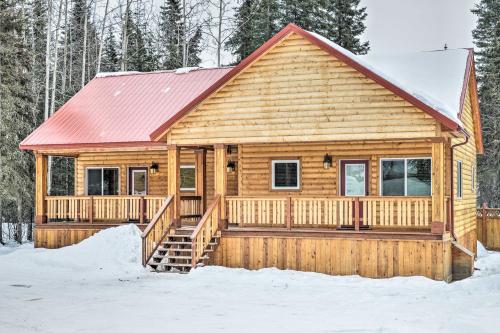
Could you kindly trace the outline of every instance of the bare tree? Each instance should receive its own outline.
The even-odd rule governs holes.
[[[83,49],[82,64],[81,83],[81,87],[83,88],[85,84],[85,80],[86,76],[85,77],[86,69],[86,65],[87,45],[88,25],[88,10],[86,0],[84,3],[84,30]]]
[[[230,15],[229,5],[231,4],[231,0],[209,0],[209,5],[216,10],[215,11],[209,10],[208,18],[206,21],[207,28],[204,30],[206,35],[215,43],[216,57],[216,62],[218,67],[222,66],[221,65],[221,55],[223,46],[226,41],[230,36],[231,29],[229,23],[233,19]]]
[[[58,19],[56,24],[55,37],[55,45],[54,49],[55,49],[53,65],[52,84],[51,106],[50,109],[50,116],[54,113],[55,109],[55,104],[56,88],[57,78],[58,56],[59,36],[59,32],[62,14],[63,2],[64,4],[63,0],[60,0],[58,16]]]
[[[102,56],[103,47],[104,43],[104,38],[106,23],[107,16],[108,14],[109,0],[106,0],[106,3],[104,12],[104,16],[102,22],[101,32],[98,57],[97,69],[97,73],[101,72],[100,71]]]

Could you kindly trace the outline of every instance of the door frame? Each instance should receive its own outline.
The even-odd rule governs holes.
[[[339,192],[340,196],[346,196],[345,193],[345,165],[348,164],[364,164],[365,166],[365,195],[363,196],[369,196],[370,181],[369,176],[369,166],[370,160],[368,159],[343,159],[339,160],[340,167],[339,178],[340,185]]]
[[[149,194],[149,182],[148,167],[146,166],[135,166],[133,167],[128,167],[127,178],[128,176],[127,187],[127,191],[128,195],[133,195],[133,172],[136,171],[144,171],[146,179],[145,178],[146,192],[145,196]]]

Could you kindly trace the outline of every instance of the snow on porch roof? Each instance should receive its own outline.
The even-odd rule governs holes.
[[[161,124],[165,122],[230,70],[231,67],[204,69],[191,68],[184,70],[143,73],[136,72],[101,74],[92,80],[20,144],[20,149],[61,148],[107,146],[114,145],[118,146],[132,143],[142,145],[152,145],[149,134]]]

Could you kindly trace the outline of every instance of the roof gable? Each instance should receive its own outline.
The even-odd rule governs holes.
[[[221,142],[230,143],[290,142],[419,138],[436,137],[440,126],[434,118],[327,52],[300,35],[292,32],[199,104],[182,119],[168,127],[167,142],[174,144],[208,144]]]
[[[245,59],[201,94],[175,116],[171,118],[160,126],[150,134],[151,140],[159,140],[171,125],[183,117],[192,110],[205,99],[221,88],[242,71],[290,34],[295,33],[305,38],[328,53],[352,67],[421,110],[429,114],[446,127],[451,130],[457,130],[460,126],[459,120],[455,119],[448,114],[444,113],[437,108],[432,106],[432,102],[423,98],[418,98],[407,91],[403,89],[402,85],[398,85],[380,71],[368,64],[359,57],[344,49],[320,35],[302,29],[294,24],[290,23],[284,28]]]

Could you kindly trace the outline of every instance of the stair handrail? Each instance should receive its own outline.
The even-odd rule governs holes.
[[[203,255],[211,240],[216,234],[219,230],[220,204],[221,199],[221,195],[216,195],[214,200],[203,216],[190,236],[192,244],[192,262],[191,264],[194,268],[198,262]]]
[[[174,196],[168,196],[163,203],[143,232],[141,236],[142,240],[142,263],[145,267],[157,249],[168,233],[173,223],[173,215],[168,213],[168,209],[173,202]]]

